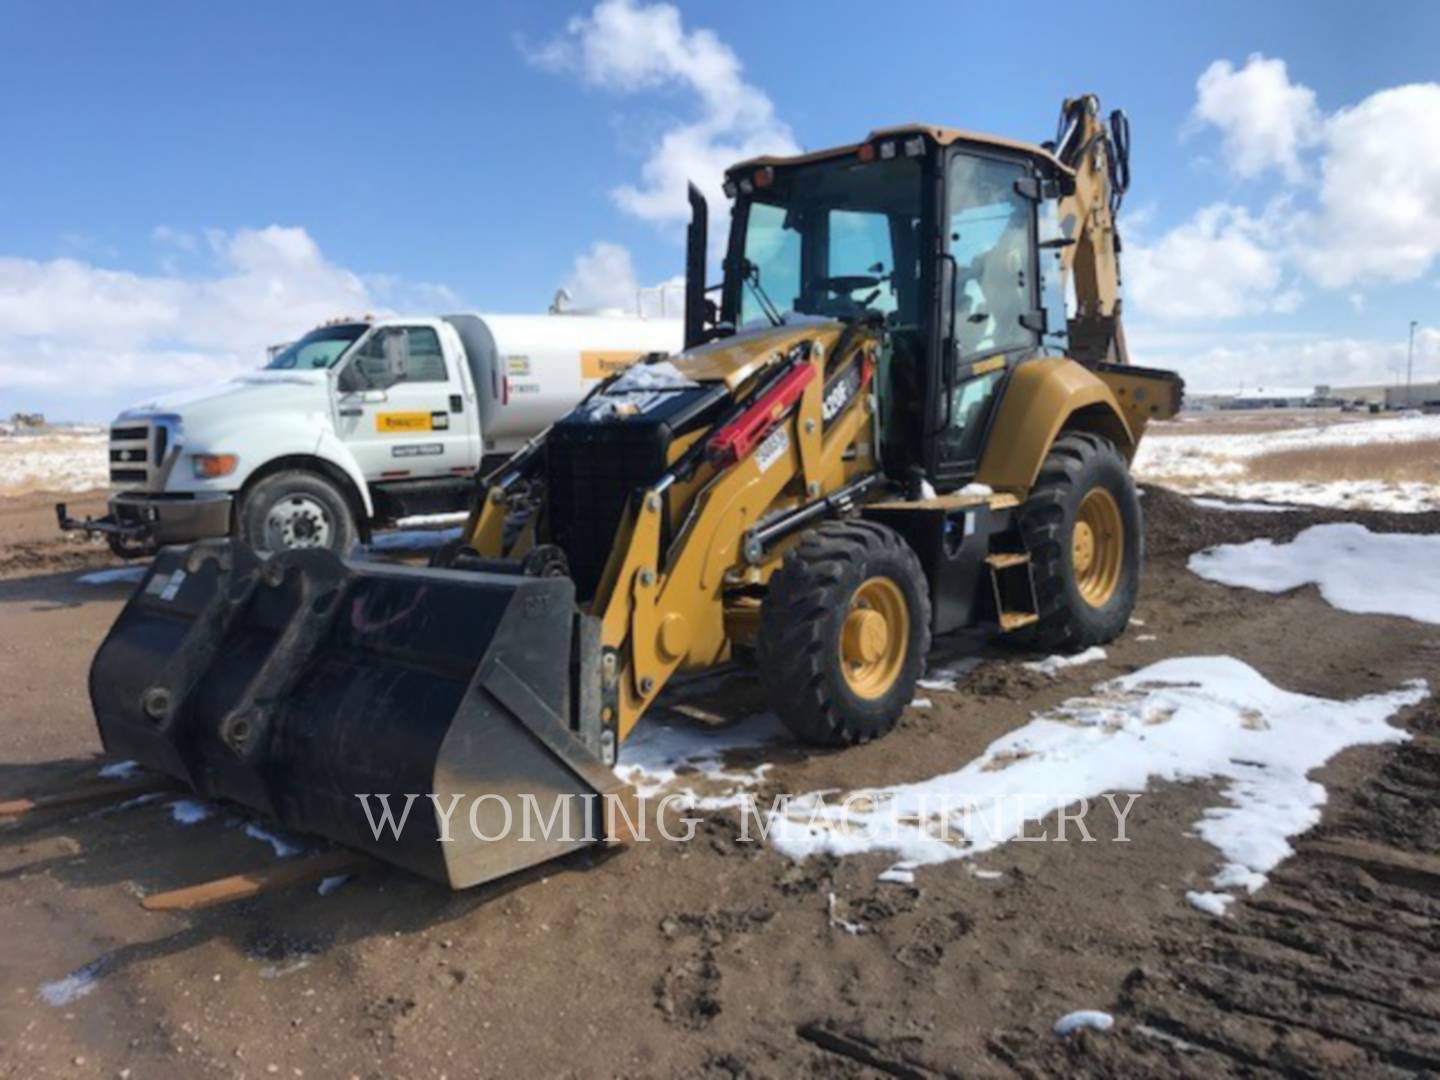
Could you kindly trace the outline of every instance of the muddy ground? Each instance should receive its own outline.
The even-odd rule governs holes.
[[[271,853],[224,814],[179,827],[163,802],[117,812],[51,812],[0,829],[0,1076],[769,1076],[1417,1074],[1440,1069],[1440,877],[1414,856],[1440,853],[1440,708],[1428,701],[1397,718],[1418,736],[1409,744],[1349,750],[1317,774],[1330,792],[1323,822],[1263,889],[1215,921],[1186,905],[1185,891],[1206,888],[1218,855],[1188,828],[1219,796],[1206,784],[1154,787],[1137,801],[1120,844],[1108,813],[1090,821],[1097,843],[1013,843],[978,858],[919,870],[913,886],[876,882],[886,856],[792,863],[766,847],[739,843],[731,816],[708,816],[692,844],[639,843],[458,895],[397,872],[371,871],[325,897],[305,888],[187,915],[142,912],[139,896],[266,863]],[[1440,627],[1335,611],[1310,587],[1275,597],[1209,584],[1185,570],[1186,553],[1214,542],[1289,536],[1317,520],[1359,520],[1377,529],[1440,532],[1440,515],[1221,513],[1153,488],[1145,496],[1151,550],[1137,619],[1106,660],[1045,677],[1020,666],[1030,656],[999,649],[955,692],[928,692],[934,707],[910,710],[890,738],[841,754],[782,748],[769,786],[797,792],[919,779],[962,766],[998,736],[1098,681],[1174,655],[1232,654],[1286,689],[1345,699],[1438,675]],[[55,539],[48,501],[38,497],[0,505],[0,800],[94,770],[95,734],[84,687],[89,658],[132,586],[76,584],[76,567],[110,565],[105,550]],[[756,688],[741,676],[709,695],[705,707],[738,718],[756,705]],[[1114,1013],[1114,1030],[1056,1038],[1054,1020],[1080,1007]],[[38,987],[83,969],[97,977],[92,993],[50,1005]]]

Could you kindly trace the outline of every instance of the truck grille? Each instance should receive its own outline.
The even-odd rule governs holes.
[[[118,425],[111,428],[109,445],[110,481],[112,486],[121,485],[132,488],[136,486],[149,487],[152,462],[158,465],[164,459],[157,453],[152,459],[151,450],[152,433],[157,436],[164,432],[163,426],[152,427],[149,423]]]

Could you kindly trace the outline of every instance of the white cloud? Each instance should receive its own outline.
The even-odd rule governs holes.
[[[1407,339],[1335,338],[1300,332],[1217,333],[1211,330],[1178,332],[1159,330],[1152,324],[1127,325],[1127,339],[1134,362],[1180,371],[1192,393],[1219,392],[1258,387],[1308,389],[1318,385],[1345,386],[1394,382],[1404,377]],[[1440,327],[1418,328],[1415,340],[1414,377],[1417,382],[1440,379]]]
[[[684,278],[677,276],[653,286],[641,286],[629,250],[618,244],[602,241],[594,243],[589,251],[577,256],[563,287],[570,295],[572,309],[615,309],[628,313],[640,312],[648,316],[680,317],[683,312]]]
[[[47,392],[94,399],[147,393],[219,379],[262,364],[266,345],[289,340],[327,318],[378,310],[390,300],[418,296],[431,301],[454,296],[439,286],[410,286],[391,278],[366,279],[327,260],[304,228],[272,226],[226,233],[212,230],[204,237],[217,263],[206,276],[182,276],[170,270],[156,276],[119,271],[72,259],[35,260],[0,256],[0,384],[10,391]],[[158,228],[154,238],[166,247],[195,252],[200,246],[192,235]]]
[[[1280,168],[1292,179],[1298,179],[1303,172],[1299,152],[1318,138],[1322,122],[1312,89],[1289,80],[1285,61],[1252,54],[1243,68],[1237,69],[1227,60],[1216,60],[1201,75],[1196,83],[1197,99],[1192,116],[1197,123],[1210,124],[1221,130],[1227,164],[1240,176],[1253,178],[1272,166]]]
[[[1208,207],[1153,241],[1138,230],[1125,261],[1126,283],[1138,315],[1160,318],[1232,318],[1295,310],[1302,296],[1294,283],[1301,275],[1325,290],[1350,289],[1346,299],[1360,312],[1365,303],[1356,286],[1385,282],[1409,282],[1427,275],[1440,257],[1440,83],[1415,84],[1382,90],[1349,107],[1325,116],[1308,87],[1290,81],[1284,62],[1254,54],[1238,71],[1228,61],[1215,61],[1198,79],[1194,119],[1220,130],[1227,160],[1234,173],[1252,177],[1274,167],[1288,182],[1286,196],[1257,211],[1227,203]]]
[[[678,8],[666,3],[643,5],[630,0],[602,0],[589,15],[572,18],[561,35],[528,56],[547,70],[576,73],[588,85],[626,95],[682,88],[696,96],[699,118],[676,122],[651,145],[638,184],[621,185],[611,193],[618,207],[635,217],[658,225],[669,226],[687,222],[686,181],[695,181],[716,209],[726,206],[721,187],[725,167],[761,153],[790,154],[799,150],[788,126],[778,119],[769,96],[744,79],[742,66],[734,51],[709,29],[685,30]]]
[[[1274,213],[1257,217],[1242,207],[1216,203],[1197,212],[1191,220],[1165,233],[1153,243],[1146,243],[1142,235],[1127,245],[1124,266],[1128,294],[1139,311],[1156,318],[1189,319],[1226,318],[1293,310],[1299,298],[1293,287],[1287,287],[1283,259],[1273,246]]]
[[[1307,241],[1301,251],[1301,264],[1319,283],[1332,288],[1363,280],[1409,282],[1426,274],[1440,255],[1440,83],[1408,85],[1380,91],[1351,108],[1339,111],[1326,121],[1318,213],[1306,226]]]

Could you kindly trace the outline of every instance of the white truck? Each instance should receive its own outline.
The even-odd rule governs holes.
[[[344,320],[321,326],[273,355],[266,367],[214,387],[163,396],[123,412],[109,429],[110,493],[106,518],[72,520],[63,503],[56,506],[60,527],[103,533],[116,553],[132,558],[162,546],[236,534],[263,552],[320,546],[343,554],[377,528],[408,516],[466,510],[477,472],[499,462],[574,406],[597,381],[646,354],[678,352],[683,336],[681,321],[578,314],[462,316]]]

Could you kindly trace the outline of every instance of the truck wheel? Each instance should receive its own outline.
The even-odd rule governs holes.
[[[771,704],[788,728],[804,741],[825,745],[848,745],[867,741],[889,732],[912,697],[929,649],[931,612],[927,583],[918,558],[898,534],[880,524],[858,520],[826,523],[809,532],[788,554],[771,579],[756,644],[757,665]]]
[[[353,513],[345,496],[333,483],[318,474],[302,470],[285,470],[263,478],[244,496],[238,516],[240,536],[263,555],[296,548],[324,548],[344,557],[355,545],[357,530]]]
[[[1113,640],[1125,629],[1136,602],[1143,560],[1143,521],[1138,495],[1124,458],[1109,441],[1093,434],[1076,432],[1063,435],[1055,442],[1019,515],[1019,527],[1031,559],[1040,621],[1023,631],[1021,640],[1038,648],[1074,650]]]

